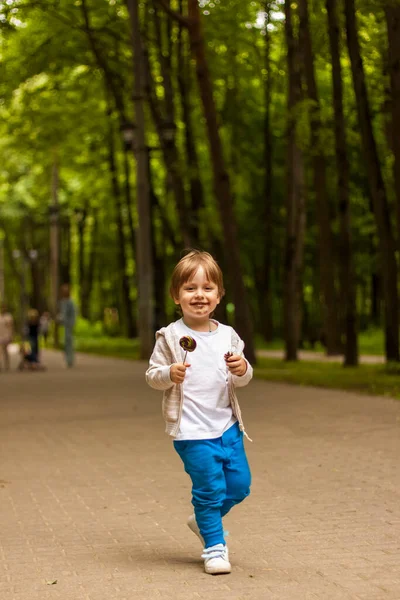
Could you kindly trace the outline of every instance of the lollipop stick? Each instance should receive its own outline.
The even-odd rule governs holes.
[[[194,339],[189,336],[184,336],[180,338],[179,343],[179,344],[183,350],[184,349],[185,353],[183,363],[184,365],[185,363],[188,351],[193,352],[196,347],[196,343]]]

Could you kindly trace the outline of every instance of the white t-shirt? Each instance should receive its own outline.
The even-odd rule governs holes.
[[[13,316],[9,313],[0,314],[0,344],[7,344],[12,341],[13,327]]]
[[[176,440],[188,440],[213,439],[221,436],[236,420],[232,412],[228,392],[228,372],[224,358],[224,354],[231,350],[231,327],[215,322],[218,326],[216,330],[211,332],[198,332],[187,327],[181,319],[175,323],[179,336],[190,335],[196,342],[196,349],[192,352],[187,354],[186,360],[191,366],[187,368],[183,386],[183,395],[184,395],[180,428]],[[182,348],[182,363],[184,358],[185,352]]]

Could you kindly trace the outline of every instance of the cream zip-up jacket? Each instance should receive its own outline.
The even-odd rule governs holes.
[[[179,344],[179,335],[174,322],[156,332],[156,343],[149,362],[149,367],[146,373],[146,381],[154,389],[163,390],[162,412],[166,425],[165,432],[174,438],[178,434],[181,420],[183,400],[183,391],[182,384],[174,384],[170,378],[170,366],[174,363],[182,362],[182,350]],[[247,372],[242,376],[238,376],[228,373],[228,392],[233,414],[237,418],[240,429],[249,440],[244,427],[239,404],[235,391],[235,387],[243,387],[248,384],[253,375],[252,367],[243,354],[244,343],[232,327],[231,352],[242,356],[247,361]]]

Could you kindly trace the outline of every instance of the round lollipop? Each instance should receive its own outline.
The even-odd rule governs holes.
[[[188,352],[192,352],[195,350],[196,346],[197,345],[195,340],[190,336],[184,336],[180,338],[179,343],[181,347],[185,350],[185,354],[183,362],[183,364],[185,364],[187,353]]]

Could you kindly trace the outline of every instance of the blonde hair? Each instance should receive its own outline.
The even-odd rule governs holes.
[[[179,292],[182,285],[189,281],[191,277],[195,274],[199,267],[202,266],[208,279],[217,286],[219,297],[222,298],[226,292],[223,285],[223,274],[216,260],[207,252],[196,250],[192,250],[182,258],[177,264],[174,269],[171,277],[170,294],[174,301],[179,297]]]
[[[37,309],[29,309],[27,314],[28,316],[28,320],[30,323],[34,323],[38,321],[39,319],[39,313]]]

